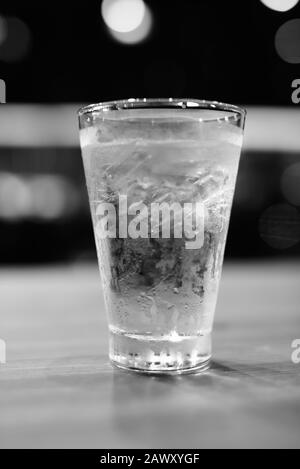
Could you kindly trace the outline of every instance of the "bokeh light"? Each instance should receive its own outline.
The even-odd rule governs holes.
[[[67,199],[68,194],[65,181],[61,178],[57,176],[47,175],[35,177],[33,178],[30,184],[33,204],[33,212],[36,217],[43,219],[56,219],[63,216],[67,207]]]
[[[7,18],[5,21],[6,28],[6,32],[5,39],[1,42],[0,40],[0,61],[9,62],[15,62],[23,60],[27,55],[29,51],[30,47],[31,39],[31,35],[30,31],[28,27],[21,19],[17,18]],[[1,30],[1,24],[0,27]]]
[[[296,206],[300,206],[300,163],[296,163],[288,167],[283,174],[281,181],[281,189],[284,196],[288,202]]]
[[[0,174],[0,218],[11,220],[16,220],[20,218],[25,217],[29,215],[31,210],[31,196],[30,191],[25,181],[19,176],[4,172]]]
[[[276,34],[275,41],[275,46],[278,54],[285,62],[293,64],[300,64],[300,18],[296,18],[286,22],[279,28]]]
[[[149,36],[152,26],[152,13],[146,4],[141,0],[104,0],[102,4],[102,15],[105,22],[112,37],[119,42],[124,44],[131,45],[141,42]]]
[[[72,183],[64,177],[59,175],[43,174],[35,176],[27,176],[17,175],[6,172],[0,172],[0,220],[3,219],[10,221],[18,221],[26,219],[38,219],[50,221],[71,216],[79,209],[80,203],[80,195]]]
[[[282,250],[290,248],[296,245],[300,240],[300,213],[296,208],[286,204],[278,204],[270,207],[262,214],[259,224],[259,233],[264,242],[274,249]]]
[[[261,0],[262,3],[269,8],[276,11],[281,12],[285,12],[293,8],[298,4],[299,0]]]
[[[140,26],[144,18],[145,12],[145,5],[143,0],[104,0],[102,4],[102,15],[105,22],[108,27],[113,30],[117,32],[123,33],[127,33],[136,29]]]

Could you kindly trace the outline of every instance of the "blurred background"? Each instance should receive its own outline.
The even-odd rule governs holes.
[[[76,110],[84,104],[106,100],[136,97],[185,97],[217,100],[243,105],[249,110],[246,134],[227,249],[227,257],[250,259],[277,257],[295,257],[300,255],[300,103],[300,47],[300,3],[296,0],[252,0],[245,2],[238,0],[219,1],[207,0],[90,0],[86,2],[72,2],[53,0],[48,2],[0,0],[0,77],[6,84],[6,104],[0,104],[0,264],[35,264],[95,259],[95,250],[79,146]]]

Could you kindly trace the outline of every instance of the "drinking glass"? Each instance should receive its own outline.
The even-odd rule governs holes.
[[[211,357],[211,337],[223,262],[224,252],[242,144],[246,112],[238,107],[222,103],[191,99],[135,99],[103,103],[87,106],[79,111],[80,139],[106,309],[109,334],[109,355],[112,362],[119,367],[149,373],[180,373],[207,370]]]

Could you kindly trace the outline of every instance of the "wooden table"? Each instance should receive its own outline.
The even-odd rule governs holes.
[[[204,374],[179,377],[148,377],[112,369],[107,359],[107,337],[102,295],[96,265],[76,265],[58,268],[6,270],[0,270],[1,309],[0,314],[0,337],[7,342],[7,364],[0,367],[0,448],[179,448],[300,447],[300,366],[291,362],[291,342],[300,337],[300,269],[297,263],[273,263],[268,264],[230,264],[225,267],[214,333],[214,362],[212,370]]]

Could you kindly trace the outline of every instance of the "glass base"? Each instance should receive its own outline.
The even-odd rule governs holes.
[[[142,335],[110,332],[110,359],[115,366],[124,369],[142,373],[163,374],[177,374],[201,372],[206,370],[210,367],[211,351],[211,334],[194,336],[175,335],[154,337],[149,335]]]

